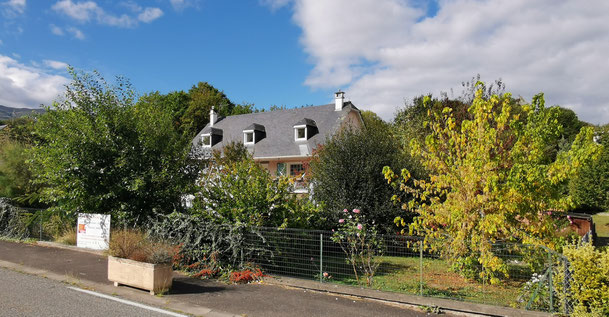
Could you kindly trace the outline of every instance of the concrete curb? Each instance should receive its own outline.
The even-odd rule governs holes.
[[[105,252],[101,250],[95,250],[82,248],[71,245],[60,244],[60,243],[48,241],[36,241],[35,245],[36,244],[40,246],[47,247],[57,248],[61,249],[65,249],[73,251],[83,252],[93,254],[104,256],[106,256]]]
[[[442,311],[465,316],[492,316],[537,317],[549,317],[554,315],[549,313],[533,311],[529,311],[513,308],[496,306],[437,298],[386,292],[376,290],[336,284],[326,284],[315,281],[284,277],[265,277],[264,281],[269,284],[278,285],[329,293],[346,296],[352,296],[361,298],[405,305],[416,308],[425,307],[439,307]]]
[[[127,287],[115,287],[110,284],[104,284],[83,280],[77,277],[73,276],[58,274],[45,270],[28,267],[20,264],[0,260],[0,267],[21,273],[39,276],[53,280],[76,286],[83,289],[90,290],[138,302],[176,312],[195,316],[214,317],[240,317],[237,315],[223,312],[185,302],[174,300],[170,300],[163,297],[151,296],[147,293],[140,291],[133,290]]]

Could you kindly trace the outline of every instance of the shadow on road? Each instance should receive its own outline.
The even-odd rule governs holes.
[[[174,278],[172,287],[168,294],[176,295],[187,294],[196,294],[217,292],[226,291],[227,289],[226,287],[206,285],[206,281],[202,280],[197,280],[184,277],[179,278]]]

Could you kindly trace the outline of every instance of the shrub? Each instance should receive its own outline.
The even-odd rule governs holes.
[[[261,166],[250,157],[246,157],[235,161],[224,160],[210,165],[205,176],[200,184],[193,204],[192,213],[216,223],[237,224],[241,223],[247,226],[288,227],[305,227],[316,213],[316,207],[307,200],[299,198],[291,192],[292,181],[287,177],[280,177],[273,179],[266,169]]]
[[[235,271],[231,272],[229,279],[231,282],[236,283],[248,283],[261,279],[264,275],[260,269],[253,269],[255,270],[245,269],[247,270],[239,271]]]
[[[563,297],[561,301],[570,300],[574,305],[573,316],[609,316],[609,250],[601,251],[594,248],[591,244],[587,243],[581,246],[569,245],[564,248],[563,253],[566,256],[570,263],[569,271],[572,277],[570,284],[569,292],[558,291],[558,294]],[[561,284],[562,279],[557,280],[557,290],[565,286]],[[564,293],[569,293],[569,298],[565,298]]]
[[[347,256],[346,261],[351,265],[358,283],[364,278],[367,285],[371,287],[373,278],[380,264],[378,257],[382,255],[383,251],[383,241],[378,237],[376,228],[372,225],[365,225],[365,220],[359,209],[353,209],[352,213],[345,209],[343,211],[343,217],[338,220],[339,225],[331,239],[338,244]]]
[[[315,228],[329,230],[341,216],[340,211],[344,208],[352,209],[359,208],[367,215],[366,220],[369,225],[374,221],[378,229],[383,233],[393,233],[398,229],[393,222],[396,216],[403,215],[400,206],[393,203],[390,198],[395,194],[392,189],[383,178],[382,171],[384,166],[392,166],[395,170],[406,167],[411,169],[412,165],[407,156],[400,151],[399,143],[394,137],[388,125],[379,119],[365,119],[375,114],[364,113],[364,118],[367,122],[365,128],[361,130],[345,130],[327,140],[323,147],[316,150],[310,163],[311,171],[311,181],[314,186],[312,195],[315,201],[323,203],[323,218]]]
[[[28,222],[27,218],[30,214],[20,213],[17,207],[13,206],[10,199],[4,198],[0,198],[0,237],[3,237],[22,240],[29,237]]]
[[[156,264],[165,263],[173,263],[175,248],[167,243],[156,241],[146,234],[140,231],[134,230],[119,230],[112,233],[108,252],[111,256],[129,259],[136,261]]]
[[[187,215],[179,213],[175,213],[168,215],[159,215],[155,218],[150,220],[149,234],[165,241],[179,244],[179,253],[174,258],[174,264],[176,268],[180,268],[192,272],[197,272],[202,269],[208,269],[221,272],[243,269],[247,261],[255,257],[259,257],[269,253],[265,246],[246,246],[246,236],[262,237],[255,227],[250,227],[242,223],[227,223],[221,224],[212,222],[202,217],[195,215]]]

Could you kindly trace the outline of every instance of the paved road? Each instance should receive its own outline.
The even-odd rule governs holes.
[[[215,311],[224,312],[251,317],[319,316],[352,317],[384,316],[389,317],[417,317],[428,316],[427,313],[388,305],[376,302],[278,286],[261,284],[229,285],[212,280],[193,279],[175,274],[172,289],[163,297],[164,301],[179,301],[211,309]],[[0,260],[18,264],[28,267],[45,270],[53,273],[70,276],[79,280],[111,285],[107,278],[107,259],[103,256],[75,251],[14,242],[0,241]],[[0,282],[0,297],[5,289],[5,283]],[[147,292],[134,290],[147,296]]]
[[[101,317],[118,316],[170,316],[164,314],[99,297],[71,289],[69,285],[44,278],[11,271],[0,267],[0,316],[12,317],[23,316],[97,316]]]

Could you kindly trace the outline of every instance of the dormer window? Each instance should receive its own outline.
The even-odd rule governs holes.
[[[244,131],[244,144],[248,145],[249,144],[254,144],[255,142],[254,131],[252,130],[248,130],[250,131]]]
[[[295,131],[295,140],[298,141],[306,141],[307,139],[307,131],[306,126],[302,125],[304,126],[296,126],[294,127]]]
[[[305,118],[294,125],[294,137],[295,141],[306,141],[319,132],[318,131],[315,121],[310,119]]]
[[[243,143],[246,145],[253,145],[260,141],[266,137],[266,134],[265,127],[262,125],[254,123],[249,126],[243,130]]]
[[[212,146],[211,142],[212,138],[211,139],[211,134],[203,134],[201,137],[201,142],[204,148],[205,147],[210,147]]]
[[[207,127],[209,128],[204,129],[201,135],[200,139],[200,143],[202,147],[206,148],[210,148],[222,141],[223,136],[223,132],[222,129],[220,129],[212,127]]]

